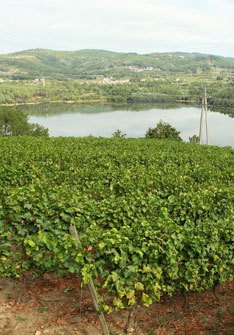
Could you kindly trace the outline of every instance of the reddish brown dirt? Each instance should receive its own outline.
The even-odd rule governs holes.
[[[99,322],[91,301],[89,293],[86,287],[81,288],[79,278],[75,276],[71,276],[64,278],[59,278],[50,273],[39,279],[25,283],[9,279],[0,279],[0,335],[101,335]],[[170,299],[166,297],[162,298],[160,303],[154,304],[148,308],[137,306],[134,311],[130,329],[131,334],[138,335],[234,335],[234,282],[218,286],[216,290],[218,301],[210,290],[199,294],[190,293],[187,297],[190,304],[184,309],[184,298],[179,294]],[[129,312],[124,310],[106,316],[111,335],[124,335],[124,328]]]

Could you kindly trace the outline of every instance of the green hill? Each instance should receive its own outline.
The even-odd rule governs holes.
[[[192,74],[212,74],[221,75],[224,73],[233,75],[234,69],[234,58],[229,58],[218,56],[195,53],[180,53],[182,52],[141,54],[133,53],[120,53],[102,50],[59,51],[43,49],[33,49],[15,53],[0,55],[0,78],[23,79],[32,79],[44,76],[51,79],[92,79],[98,76],[104,76],[116,78],[131,78],[129,79],[148,77],[158,75],[185,73]]]

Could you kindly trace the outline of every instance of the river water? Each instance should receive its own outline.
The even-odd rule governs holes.
[[[195,134],[199,135],[199,129],[201,109],[199,106],[177,105],[127,105],[123,106],[109,105],[96,105],[46,104],[48,105],[31,106],[26,109],[30,116],[30,122],[37,123],[49,129],[50,136],[72,136],[76,137],[91,136],[111,137],[113,133],[118,129],[125,133],[127,137],[144,137],[149,127],[154,127],[160,120],[169,123],[179,131],[183,140],[188,141],[189,137]],[[221,109],[221,112],[209,110],[208,117],[209,143],[214,145],[225,146],[234,146],[234,110],[229,110]]]

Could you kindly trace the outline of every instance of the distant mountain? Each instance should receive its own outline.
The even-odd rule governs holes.
[[[14,53],[0,55],[0,78],[25,79],[32,79],[44,77],[54,79],[64,80],[69,79],[93,79],[99,76],[118,78],[142,78],[146,76],[161,76],[170,73],[189,73],[197,74],[214,72],[217,74],[225,72],[234,73],[234,58],[230,58],[212,55],[208,55],[196,53],[184,53],[180,52],[141,54],[133,53],[120,53],[102,50],[59,51],[43,49],[33,49]]]

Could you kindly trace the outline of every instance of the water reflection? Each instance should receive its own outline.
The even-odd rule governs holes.
[[[155,105],[149,104],[119,104],[115,105],[103,104],[93,104],[89,105],[83,104],[46,104],[30,105],[18,106],[17,109],[24,110],[31,116],[54,115],[70,113],[91,114],[104,113],[108,113],[114,111],[141,111],[150,110],[154,107],[158,109],[176,109],[184,106],[184,104],[172,103],[169,104],[164,103]]]
[[[76,105],[64,104],[55,105],[49,104],[47,105],[41,105],[27,107],[27,111],[30,115],[30,121],[41,124],[49,129],[50,136],[87,136],[91,135],[96,136],[111,137],[113,132],[119,129],[129,137],[144,137],[146,132],[149,127],[154,127],[160,119],[169,123],[181,132],[181,136],[186,142],[190,136],[199,133],[200,106],[190,106],[174,104],[150,105],[145,105],[141,104],[135,105]],[[234,146],[234,119],[227,114],[221,114],[220,112],[209,111],[209,125],[210,143],[216,145],[229,145]],[[25,106],[20,108],[25,110]]]

